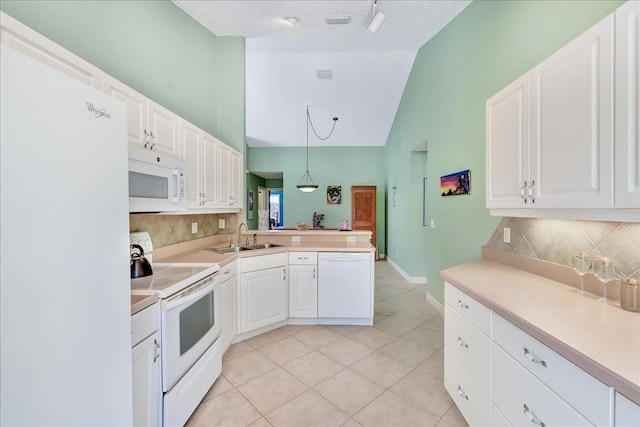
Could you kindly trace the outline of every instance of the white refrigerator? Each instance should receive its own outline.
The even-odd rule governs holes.
[[[0,46],[0,131],[0,191],[0,425],[100,425],[119,426],[132,424],[132,373],[129,261],[126,111],[124,105],[104,94],[23,55],[5,46]]]

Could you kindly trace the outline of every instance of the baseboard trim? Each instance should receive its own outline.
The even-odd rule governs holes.
[[[426,298],[427,302],[431,304],[440,314],[444,316],[444,309],[443,305],[438,302],[432,295],[427,292],[426,293]]]
[[[395,263],[391,258],[387,256],[386,259],[389,264],[406,280],[410,283],[415,284],[427,284],[427,278],[425,277],[412,277],[410,276]]]

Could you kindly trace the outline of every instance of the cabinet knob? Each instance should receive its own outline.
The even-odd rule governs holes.
[[[533,188],[536,184],[535,180],[532,180],[530,185],[528,187],[528,196],[531,201],[531,203],[535,203],[535,199],[533,191]]]
[[[458,337],[457,340],[458,344],[463,347],[468,349],[469,348],[468,344],[461,339],[461,337]]]
[[[313,279],[317,278],[316,277],[316,269],[314,266],[313,271]]]
[[[158,339],[154,339],[154,342],[155,350],[156,353],[153,360],[154,364],[160,355],[160,346],[157,340]]]
[[[283,280],[286,280],[287,275],[286,272],[286,268],[283,268]]]

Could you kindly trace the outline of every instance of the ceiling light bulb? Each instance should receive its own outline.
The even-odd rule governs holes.
[[[376,34],[380,28],[382,24],[386,18],[384,14],[380,11],[376,11],[374,15],[367,28],[374,34]]]
[[[286,17],[282,18],[283,21],[292,26],[294,26],[299,22],[299,18],[291,16],[290,17]]]

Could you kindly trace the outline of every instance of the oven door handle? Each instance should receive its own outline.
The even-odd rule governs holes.
[[[166,310],[167,312],[176,308],[177,307],[190,304],[191,302],[200,298],[206,294],[212,291],[216,286],[220,284],[221,278],[218,276],[213,279],[211,283],[204,287],[184,297],[180,297],[178,296],[173,299],[170,298],[166,303]]]

